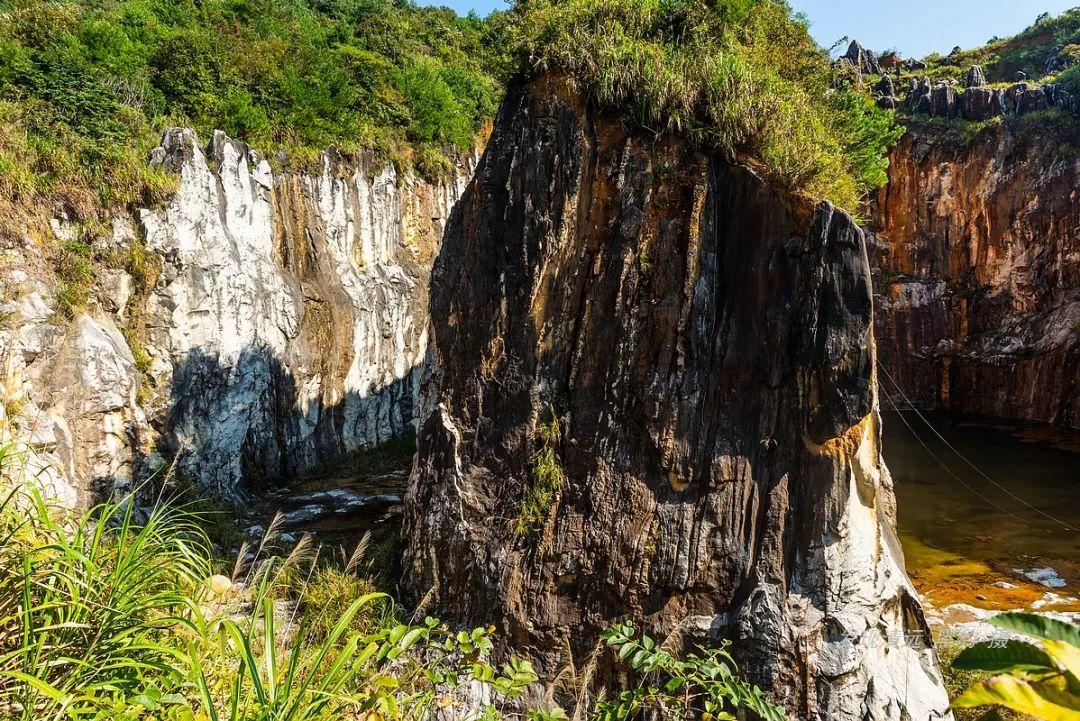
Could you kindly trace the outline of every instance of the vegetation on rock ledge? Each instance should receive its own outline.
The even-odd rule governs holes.
[[[981,66],[989,83],[1012,83],[1016,78],[1016,73],[1023,72],[1029,80],[1045,83],[1058,82],[1073,94],[1080,94],[1080,6],[1056,16],[1042,15],[1027,29],[1009,38],[993,38],[985,45],[969,50],[956,49],[948,55],[932,54],[926,57],[927,69],[918,73],[933,78],[951,78],[959,82],[963,81],[969,68],[973,65]]]
[[[0,1],[0,163],[0,198],[14,207],[44,201],[85,218],[120,204],[157,202],[170,191],[170,179],[146,166],[146,155],[166,125],[190,125],[205,134],[219,128],[270,153],[282,146],[293,159],[309,158],[331,145],[347,150],[369,148],[408,161],[430,176],[444,170],[446,147],[468,148],[495,110],[504,80],[524,62],[528,71],[560,68],[573,71],[595,98],[608,105],[631,108],[646,127],[687,133],[711,148],[756,158],[786,184],[853,210],[861,194],[884,183],[885,152],[897,134],[890,116],[851,88],[837,85],[826,53],[812,41],[803,22],[780,0],[532,0],[484,19],[393,0],[190,0]]]
[[[813,41],[803,20],[793,15],[786,3],[773,0],[532,0],[518,5],[515,12],[515,49],[531,71],[566,70],[603,107],[630,110],[643,126],[658,133],[671,131],[689,136],[705,148],[762,162],[772,177],[792,189],[828,199],[848,210],[856,210],[864,193],[886,183],[887,151],[901,133],[890,112],[879,109],[835,72],[826,52]]]

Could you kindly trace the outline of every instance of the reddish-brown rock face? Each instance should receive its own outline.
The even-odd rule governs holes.
[[[939,719],[948,705],[917,597],[907,579],[893,527],[895,497],[880,452],[869,268],[862,230],[842,211],[786,197],[745,167],[696,152],[683,141],[630,132],[624,118],[592,111],[560,81],[511,84],[476,175],[450,217],[430,289],[434,374],[427,380],[417,459],[406,500],[406,583],[414,602],[450,621],[497,624],[510,647],[533,660],[548,682],[576,668],[599,684],[613,668],[607,655],[590,662],[601,631],[619,618],[635,617],[660,637],[707,642],[730,636],[742,667],[802,719]],[[537,487],[539,451],[554,451],[566,479],[535,525],[521,530],[522,501]],[[562,426],[558,440],[539,429],[554,419]]]
[[[875,283],[875,330],[880,361],[915,404],[965,413],[1046,422],[1077,429],[1080,424],[1080,154],[1049,128],[1043,134],[1030,122],[1018,130],[991,126],[966,144],[945,128],[914,124],[891,154],[889,182],[874,199],[871,254]],[[898,395],[885,377],[881,388]]]

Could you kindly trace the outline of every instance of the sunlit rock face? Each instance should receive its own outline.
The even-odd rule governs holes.
[[[890,156],[889,184],[879,191],[872,205],[871,261],[874,268],[876,333],[880,361],[911,402],[921,406],[980,415],[1046,422],[1080,429],[1080,386],[1076,370],[1080,362],[1080,158],[1073,138],[1064,137],[1050,121],[1017,127],[992,126],[965,140],[946,128],[914,123]],[[887,377],[881,385],[902,404],[907,402]]]
[[[99,256],[124,256],[135,243],[145,248],[155,270],[142,288],[123,270],[106,268],[98,274],[96,296],[74,320],[67,320],[55,309],[57,282],[31,243],[5,249],[2,265],[11,290],[5,331],[12,340],[4,361],[33,414],[20,422],[39,438],[34,446],[51,455],[68,497],[122,488],[175,456],[176,471],[209,490],[236,497],[339,454],[413,432],[420,371],[426,355],[427,277],[440,243],[444,221],[468,179],[473,160],[466,158],[447,181],[430,183],[368,158],[347,159],[329,151],[313,173],[281,172],[247,146],[216,132],[205,147],[191,130],[168,130],[149,162],[178,177],[178,191],[164,206],[117,218]],[[60,219],[53,225],[57,236],[77,232]],[[125,334],[138,346],[139,364],[125,341]]]
[[[431,281],[432,374],[426,379],[418,455],[406,500],[406,583],[414,599],[436,615],[467,623],[497,623],[508,647],[533,659],[544,680],[553,684],[568,669],[591,668],[592,684],[605,685],[618,673],[611,655],[595,656],[600,631],[627,615],[642,620],[652,634],[678,645],[732,638],[739,665],[801,719],[937,719],[947,716],[947,699],[917,596],[907,578],[894,530],[895,504],[890,477],[880,455],[870,276],[863,233],[846,213],[781,193],[747,167],[697,152],[682,140],[633,133],[625,118],[596,111],[559,79],[512,83],[475,176],[452,213]],[[567,479],[535,527],[521,531],[522,500],[537,481],[538,452],[554,449]],[[539,430],[556,419],[562,432],[555,444]]]

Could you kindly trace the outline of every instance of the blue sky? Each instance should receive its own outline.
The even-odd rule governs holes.
[[[1080,0],[939,0],[891,0],[887,2],[869,0],[789,0],[795,9],[805,13],[811,21],[811,31],[818,42],[827,47],[845,35],[859,40],[863,45],[878,51],[896,47],[907,57],[921,57],[931,52],[947,53],[956,44],[966,49],[983,44],[992,37],[1012,35],[1030,25],[1041,12],[1056,14],[1075,6]],[[426,4],[446,5],[463,14],[473,10],[482,16],[494,9],[505,9],[510,5],[504,0],[417,0]]]

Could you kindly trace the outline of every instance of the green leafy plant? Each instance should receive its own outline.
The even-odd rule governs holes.
[[[62,719],[194,721],[195,717],[222,721],[335,721],[345,716],[390,719],[427,719],[435,705],[452,703],[457,688],[476,682],[489,687],[495,700],[517,697],[538,678],[527,661],[512,659],[499,668],[489,664],[492,628],[452,629],[429,617],[417,626],[397,623],[380,609],[391,603],[385,594],[370,591],[370,582],[342,583],[337,575],[321,598],[341,609],[328,629],[319,624],[328,618],[275,592],[280,584],[305,575],[327,572],[314,566],[319,554],[295,552],[285,558],[269,555],[267,538],[234,571],[233,578],[211,573],[214,562],[197,514],[170,501],[160,502],[144,514],[130,498],[102,504],[81,516],[51,506],[34,488],[15,485],[0,500],[0,717],[14,719]],[[0,472],[10,478],[23,461],[15,444],[0,445]],[[498,718],[493,706],[477,709],[478,718]],[[327,581],[307,583],[318,595]],[[338,574],[351,574],[356,564],[350,564]]]
[[[784,712],[770,700],[765,692],[740,678],[725,643],[717,648],[701,648],[680,659],[645,634],[638,635],[632,623],[624,622],[610,628],[601,635],[603,639],[631,669],[639,674],[640,682],[636,687],[622,691],[612,700],[599,702],[596,721],[619,721],[636,718],[649,718],[648,713],[659,713],[662,718],[675,719],[734,720],[736,710],[749,710],[766,721],[782,721],[785,717]]]
[[[1018,640],[993,641],[976,644],[960,652],[952,661],[952,666],[958,669],[991,672],[996,675],[972,684],[952,702],[955,708],[970,708],[986,706],[1001,706],[1048,721],[1074,721],[1080,717],[1080,629],[1074,624],[1034,614],[1012,612],[999,614],[988,620],[992,625],[1036,639],[1036,643]]]
[[[173,187],[168,177],[147,167],[146,156],[168,125],[194,126],[205,137],[220,128],[260,148],[271,158],[280,146],[298,163],[332,145],[346,152],[370,149],[408,165],[416,153],[444,153],[448,145],[471,151],[474,137],[493,114],[509,64],[501,14],[489,18],[459,17],[448,10],[389,0],[207,0],[203,2],[171,2],[163,0],[118,0],[104,3],[87,0],[0,0],[0,205],[0,217],[64,207],[80,218],[105,218],[119,205],[159,202]],[[449,165],[429,162],[424,167],[443,170]]]
[[[538,424],[535,434],[540,446],[533,456],[533,476],[527,484],[519,504],[519,508],[514,528],[515,535],[521,537],[535,532],[544,525],[566,481],[565,473],[562,468],[558,455],[558,446],[561,441],[562,431],[558,418],[554,418],[550,421]]]
[[[190,607],[209,571],[208,549],[193,517],[169,505],[158,506],[141,523],[136,523],[133,503],[103,503],[78,520],[51,508],[37,490],[20,487],[8,491],[0,507],[0,705],[14,709],[11,718],[42,719],[89,712],[109,705],[115,695],[137,696],[156,680],[167,685],[179,685],[186,672],[176,648],[163,641],[174,619]]]
[[[62,242],[56,265],[59,282],[57,293],[58,306],[65,315],[72,316],[89,298],[96,275],[93,250],[89,243],[82,239],[73,239]]]

